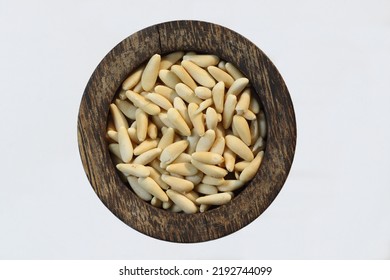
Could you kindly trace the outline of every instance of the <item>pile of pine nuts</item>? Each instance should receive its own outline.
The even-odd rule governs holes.
[[[162,57],[158,54],[153,55],[148,61],[133,72],[123,83],[110,108],[107,130],[107,137],[112,158],[122,178],[127,181],[136,195],[156,207],[176,212],[195,213],[228,203],[235,196],[235,191],[240,189],[255,176],[263,158],[266,138],[266,122],[264,114],[250,86],[249,81],[233,64],[221,60],[216,55],[177,51]]]

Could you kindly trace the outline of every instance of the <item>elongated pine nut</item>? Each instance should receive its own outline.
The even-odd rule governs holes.
[[[156,169],[151,166],[145,166],[147,167],[150,173],[150,175],[149,175],[162,189],[166,190],[170,188],[161,178],[161,175],[163,175],[156,170]]]
[[[259,137],[255,143],[252,148],[252,150],[254,153],[258,153],[260,151],[264,150],[264,144],[265,146],[264,139],[261,137]]]
[[[204,151],[198,151],[200,152],[196,152],[191,155],[193,159],[198,160],[196,161],[202,162],[206,164],[216,165],[221,163],[224,161],[224,157],[217,153]]]
[[[217,189],[221,192],[229,192],[234,191],[244,186],[244,182],[240,180],[225,180],[221,185],[217,186]]]
[[[217,65],[220,60],[216,55],[202,54],[187,54],[182,58],[185,60],[189,60],[199,66],[202,67],[206,68],[206,67],[214,65]]]
[[[252,161],[254,157],[252,152],[249,147],[245,145],[245,144],[242,140],[235,136],[231,135],[227,135],[225,136],[226,146],[240,157],[246,161]]]
[[[184,152],[180,154],[172,163],[172,164],[175,163],[190,163],[190,162],[192,158],[193,157],[189,154]]]
[[[210,89],[206,87],[200,86],[199,86],[194,89],[194,91],[195,95],[200,98],[204,100],[212,97],[212,93]]]
[[[184,119],[182,117],[178,110],[174,108],[170,108],[167,112],[168,119],[173,126],[178,130],[181,135],[185,136],[189,136],[191,135],[191,131]]]
[[[250,163],[251,162],[244,161],[240,161],[242,162],[237,162],[235,165],[234,170],[240,172],[244,170]]]
[[[206,125],[208,129],[216,129],[218,122],[218,118],[217,113],[214,108],[210,107],[208,107],[206,111]]]
[[[184,176],[193,176],[197,174],[198,173],[198,169],[194,167],[191,163],[173,163],[169,165],[168,165],[166,169],[168,172],[178,174]]]
[[[229,128],[232,122],[234,112],[237,102],[237,98],[235,95],[231,94],[229,95],[227,95],[226,100],[224,104],[223,117],[222,121],[224,129],[225,129]]]
[[[158,116],[160,120],[164,125],[164,126],[168,127],[172,127],[173,126],[170,122],[168,118],[168,117],[167,113],[162,112],[158,114]]]
[[[108,130],[107,132],[107,136],[112,140],[116,142],[118,142],[118,135],[117,131],[112,130]]]
[[[215,85],[215,81],[211,75],[208,72],[192,62],[187,60],[184,60],[180,63],[196,82],[203,86],[211,88]]]
[[[244,112],[248,110],[249,108],[251,97],[251,90],[248,88],[244,89],[244,90],[240,96],[236,106],[236,110],[237,114],[241,115],[245,113]]]
[[[154,140],[156,139],[158,135],[158,131],[157,127],[153,122],[149,122],[147,130],[147,134],[150,138]]]
[[[194,202],[193,202],[189,199],[183,195],[171,189],[166,191],[167,194],[171,200],[185,212],[185,213],[190,214],[198,212],[198,209]]]
[[[225,147],[225,150],[223,155],[224,159],[225,167],[229,172],[232,172],[234,169],[234,167],[236,159],[236,154],[229,149],[230,148]]]
[[[255,114],[251,111],[249,109],[245,111],[242,115],[245,119],[250,120],[250,121],[255,119],[257,118]]]
[[[135,127],[131,127],[128,129],[128,133],[133,144],[134,143],[139,144],[140,142],[137,137],[137,132]]]
[[[199,194],[194,191],[190,191],[190,192],[184,194],[186,197],[194,203],[196,204],[196,200],[199,196]]]
[[[236,80],[240,78],[243,78],[244,76],[232,63],[228,62],[225,65],[226,71]]]
[[[168,175],[163,174],[161,177],[162,180],[172,188],[170,189],[172,189],[178,192],[183,193],[191,191],[194,187],[194,185],[192,182],[185,179],[179,178],[174,176]]]
[[[222,155],[224,151],[225,147],[225,138],[221,136],[220,136],[218,137],[217,137],[213,145],[210,150],[210,152],[215,153]]]
[[[163,202],[162,204],[162,208],[166,210],[170,208],[173,204],[172,200],[168,199],[170,200],[167,202]],[[181,212],[181,209],[180,210]]]
[[[219,178],[222,178],[226,176],[228,172],[227,170],[220,167],[203,163],[192,159],[191,162],[195,167],[207,175]]]
[[[136,128],[137,133],[137,137],[140,142],[141,140],[141,142],[145,140],[147,135],[148,121],[148,117],[146,113],[141,109],[137,109],[136,114],[136,118],[137,130]]]
[[[229,89],[234,82],[234,79],[227,73],[219,68],[214,66],[210,66],[208,67],[207,68],[208,72],[213,76],[215,80],[219,81],[223,81],[226,87]]]
[[[155,159],[150,162],[150,166],[152,167],[161,174],[168,174],[168,172],[164,169],[160,167],[161,162],[160,161],[160,160],[156,158],[157,159]]]
[[[191,134],[191,135],[187,137],[188,142],[189,140],[189,145],[187,149],[187,153],[192,154],[194,152],[195,152],[197,144],[200,138],[199,134],[194,130],[196,129],[192,129]]]
[[[260,135],[260,130],[259,126],[258,121],[257,119],[253,120],[252,120],[250,124],[251,143],[252,144],[254,144],[256,142]]]
[[[213,87],[212,91],[212,95],[213,101],[215,108],[218,113],[222,113],[224,109],[225,93],[225,86],[223,82],[221,82],[223,81],[219,82]]]
[[[133,154],[137,156],[149,150],[157,147],[158,143],[158,141],[156,140],[152,140],[146,139],[137,146],[134,149]]]
[[[130,175],[138,177],[147,177],[151,174],[150,173],[149,169],[142,165],[133,163],[129,164],[122,163],[116,165],[116,168],[123,173],[128,176]]]
[[[202,194],[209,195],[218,193],[218,188],[212,185],[202,183],[200,184],[196,185],[194,189],[197,192]]]
[[[200,104],[202,101],[202,99],[198,98],[190,87],[183,83],[178,83],[175,87],[175,89],[177,93],[182,99],[188,103],[193,103]]]
[[[204,176],[202,172],[200,170],[196,175],[188,176],[185,177],[186,180],[191,181],[194,185],[194,186],[199,184],[202,180]]]
[[[202,183],[211,185],[218,186],[222,184],[226,180],[223,178],[218,178],[207,175],[205,175],[204,177],[203,175]]]
[[[199,104],[199,108],[197,109],[196,113],[200,113],[201,112],[212,105],[213,103],[213,102],[212,98],[210,98],[205,100]]]
[[[177,75],[176,74],[169,70],[160,70],[159,73],[159,77],[163,82],[164,84],[173,89],[175,89],[175,86],[182,81],[177,77]]]
[[[133,148],[127,129],[123,126],[121,126],[118,131],[118,141],[120,153],[121,157],[120,157],[123,161],[123,162],[127,163],[131,161],[133,157]]]
[[[184,68],[183,66],[179,65],[174,65],[171,67],[171,71],[176,74],[179,79],[185,84],[193,90],[195,90],[197,86],[195,82],[192,78]]]
[[[178,96],[175,90],[169,87],[161,85],[157,85],[154,89],[155,92],[161,95],[167,99],[172,103],[175,97],[179,97]]]
[[[143,188],[138,182],[138,178],[134,176],[128,176],[127,179],[131,188],[132,188],[136,195],[142,199],[142,200],[149,201],[152,199],[152,195]]]
[[[232,125],[235,130],[236,130],[239,137],[247,146],[250,146],[251,144],[251,135],[249,126],[247,120],[241,116],[237,115],[236,114],[233,118],[233,121]]]
[[[119,144],[113,143],[108,145],[109,149],[109,150],[111,153],[122,161],[119,148]]]
[[[238,95],[242,92],[245,87],[249,84],[249,80],[246,78],[240,78],[236,80],[235,80],[233,84],[231,86],[227,92],[227,95],[232,94],[237,96]]]
[[[213,144],[215,140],[215,131],[211,129],[210,129],[205,132],[205,133],[199,140],[196,147],[196,152],[200,152],[205,151],[205,152],[209,151]]]
[[[123,90],[127,90],[131,89],[136,86],[139,81],[141,80],[141,76],[144,69],[144,66],[142,66],[138,68],[129,76],[128,76],[122,84],[122,88]]]
[[[260,105],[257,99],[253,94],[250,99],[249,109],[255,114],[261,113],[260,112]]]
[[[135,112],[137,108],[132,104],[126,101],[123,101],[119,99],[117,99],[116,98],[115,103],[120,111],[128,118],[132,120],[135,120]]]
[[[160,156],[161,152],[161,149],[159,148],[155,148],[147,151],[137,157],[133,160],[133,163],[142,164],[140,165],[145,165],[151,162],[159,156]]]
[[[160,107],[154,104],[147,100],[141,95],[133,91],[129,90],[127,92],[126,90],[126,95],[133,103],[136,107],[138,107],[150,115],[156,115],[160,113],[161,111]]]
[[[193,125],[194,129],[199,136],[203,136],[205,132],[205,126],[203,120],[203,114],[201,113],[196,113],[196,112],[199,107],[198,105],[194,103],[190,103],[188,106],[188,113],[191,121]]]
[[[165,202],[169,201],[169,199],[165,192],[161,189],[161,188],[153,179],[149,177],[144,177],[146,178],[139,178],[138,181],[139,185],[145,190],[162,201]]]
[[[173,205],[168,209],[171,213],[172,212],[176,213],[184,211],[177,205],[175,204],[171,204]]]
[[[178,51],[166,55],[161,58],[160,67],[160,69],[168,69],[183,57],[184,53],[183,51]]]
[[[222,205],[227,203],[231,201],[232,197],[229,193],[216,193],[218,194],[213,194],[200,197],[197,200],[196,198],[196,202],[200,204],[217,205]]]
[[[175,97],[174,102],[173,100],[174,108],[178,110],[181,116],[185,121],[187,125],[191,130],[193,126],[191,121],[189,117],[187,106],[183,100],[179,97]]]
[[[158,75],[160,67],[161,57],[159,54],[154,54],[150,59],[146,65],[141,77],[142,88],[146,91],[147,91],[151,90],[154,86],[156,82]]]
[[[119,128],[123,126],[124,127],[127,129],[129,128],[128,122],[127,120],[122,113],[115,104],[110,104],[110,110],[115,127],[118,132]]]
[[[173,107],[173,106],[170,101],[161,95],[156,93],[149,93],[146,95],[146,99],[150,100],[152,102],[165,110],[168,110]]]
[[[165,164],[169,164],[173,162],[181,153],[185,151],[188,146],[188,140],[183,140],[173,143],[166,147],[164,149],[161,153],[160,157],[160,161]]]
[[[264,155],[264,151],[260,151],[249,165],[241,172],[240,177],[239,176],[240,181],[247,182],[252,179],[255,175],[259,168]]]

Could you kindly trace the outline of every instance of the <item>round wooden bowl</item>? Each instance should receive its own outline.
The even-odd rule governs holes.
[[[125,39],[110,51],[99,64],[88,82],[81,101],[78,119],[78,140],[81,158],[87,176],[95,192],[108,209],[126,224],[144,234],[162,240],[185,243],[207,241],[225,236],[242,228],[261,215],[273,201],[281,189],[288,175],[294,156],[296,141],[296,125],[293,107],[288,90],[281,76],[274,65],[264,53],[250,41],[234,31],[215,24],[197,21],[173,21],[155,25],[139,31]],[[179,50],[215,54],[224,60],[234,63],[250,81],[262,104],[268,126],[265,154],[260,168],[253,180],[229,203],[206,212],[193,214],[175,213],[156,208],[140,199],[121,180],[111,159],[105,135],[110,104],[122,82],[130,73],[156,53],[165,54]]]

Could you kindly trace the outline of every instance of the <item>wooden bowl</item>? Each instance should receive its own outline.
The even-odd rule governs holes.
[[[125,39],[110,51],[99,64],[88,82],[81,101],[78,119],[78,140],[81,158],[85,171],[92,186],[97,195],[110,211],[129,226],[149,236],[168,241],[189,243],[205,241],[223,237],[244,227],[262,214],[273,201],[281,189],[288,175],[294,156],[296,141],[296,127],[294,111],[288,90],[281,76],[274,65],[264,53],[250,41],[234,31],[212,23],[193,21],[173,21],[155,25],[139,31]],[[156,53],[165,54],[178,50],[214,54],[227,61],[234,63],[247,77],[258,95],[264,110],[268,126],[265,154],[261,166],[254,179],[229,203],[207,212],[194,214],[174,213],[156,208],[140,199],[121,180],[110,157],[108,146],[105,138],[109,106],[122,82],[130,73]]]

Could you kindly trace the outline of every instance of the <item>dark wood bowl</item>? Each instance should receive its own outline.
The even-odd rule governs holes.
[[[244,227],[262,214],[272,202],[280,191],[288,175],[293,160],[296,143],[296,125],[293,107],[288,90],[279,72],[267,56],[250,41],[234,31],[215,24],[197,21],[173,21],[155,25],[139,31],[122,41],[107,54],[94,71],[85,89],[80,106],[78,120],[78,139],[80,154],[85,171],[92,186],[97,195],[110,211],[129,226],[149,236],[168,241],[189,243],[205,241],[223,237]],[[259,97],[267,120],[268,134],[265,154],[261,166],[254,179],[229,203],[207,212],[194,214],[174,213],[156,208],[137,197],[121,180],[111,159],[105,135],[110,104],[122,82],[130,73],[156,53],[165,54],[179,50],[214,54],[227,61],[234,63],[248,78]]]

